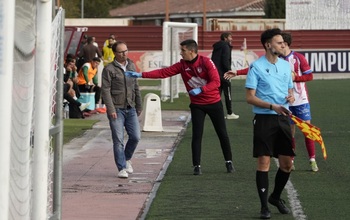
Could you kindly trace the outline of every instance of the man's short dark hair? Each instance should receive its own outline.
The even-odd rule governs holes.
[[[231,36],[233,35],[229,32],[223,32],[220,37],[220,39],[224,41],[224,40],[230,36]]]
[[[91,60],[97,62],[101,62],[101,59],[99,57],[95,57]]]
[[[282,35],[284,42],[286,42],[288,46],[291,46],[292,42],[292,37],[290,33],[283,32]]]
[[[180,43],[181,46],[185,46],[187,49],[192,50],[196,53],[198,52],[198,46],[196,41],[192,39],[187,39],[189,40],[185,40]]]
[[[113,52],[117,52],[117,49],[116,49],[118,45],[123,44],[125,44],[127,47],[127,44],[123,41],[116,41],[112,46],[112,50]]]
[[[110,34],[109,37],[109,39],[115,39],[115,34]]]
[[[274,36],[278,35],[282,35],[282,31],[278,28],[274,28],[272,29],[268,29],[264,31],[261,35],[261,42],[264,48],[266,49],[265,47],[265,43],[270,42],[271,42],[271,40]]]
[[[93,38],[94,37],[90,36],[87,38],[87,42],[89,45],[92,41],[93,43]]]
[[[74,54],[68,53],[66,56],[66,60],[71,59],[76,59]]]

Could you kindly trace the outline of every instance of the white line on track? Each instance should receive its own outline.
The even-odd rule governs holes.
[[[304,214],[301,203],[298,197],[298,193],[296,189],[294,187],[290,179],[289,179],[285,187],[286,191],[287,189],[288,198],[294,218],[298,220],[306,220],[307,218],[308,217]]]

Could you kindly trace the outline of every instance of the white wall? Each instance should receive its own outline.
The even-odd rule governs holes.
[[[286,0],[286,30],[322,30],[345,29],[350,29],[350,4],[349,0]]]
[[[68,26],[128,26],[129,20],[130,19],[117,19],[113,18],[109,19],[100,19],[90,18],[92,19],[86,18],[82,19],[78,18],[80,19],[65,19],[65,25]]]

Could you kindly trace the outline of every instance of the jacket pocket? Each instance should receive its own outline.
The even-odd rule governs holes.
[[[124,92],[115,90],[112,90],[111,93],[112,98],[114,105],[123,105],[125,101]]]

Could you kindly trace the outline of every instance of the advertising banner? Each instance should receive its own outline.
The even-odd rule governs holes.
[[[328,51],[330,50],[327,50],[323,51],[298,51],[301,53],[305,56],[308,61],[309,64],[314,73],[350,73],[350,50],[346,50],[342,51],[336,50]]]
[[[350,50],[297,50],[305,56],[308,61],[310,66],[314,73],[319,74],[343,74],[350,75]],[[129,56],[135,63],[139,72],[152,70],[162,68],[162,51],[130,51]],[[248,50],[244,51],[238,50],[232,50],[232,69],[242,69],[248,67],[250,64],[261,56],[265,54],[265,51],[261,50]],[[199,55],[200,54],[204,56],[211,57],[211,51],[199,51]]]

